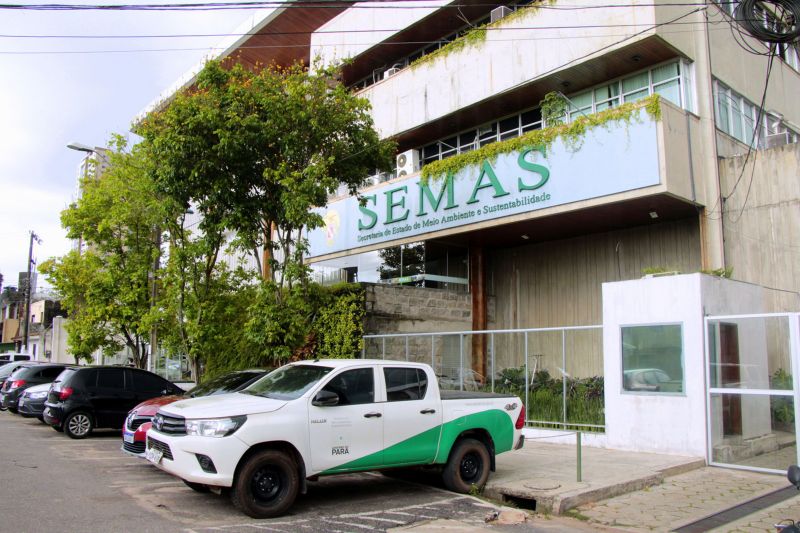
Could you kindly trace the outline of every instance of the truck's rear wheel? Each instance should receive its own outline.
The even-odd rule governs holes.
[[[234,482],[231,492],[231,499],[235,506],[249,516],[255,518],[268,518],[278,516],[286,512],[293,503],[299,491],[300,484],[297,466],[292,458],[285,453],[275,450],[263,450],[249,457],[241,468]]]
[[[490,455],[485,445],[479,441],[468,437],[457,442],[452,451],[442,474],[443,483],[449,490],[459,493],[469,493],[473,486],[481,490],[488,479],[490,467]]]

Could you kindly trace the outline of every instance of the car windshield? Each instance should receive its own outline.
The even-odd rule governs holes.
[[[281,400],[292,400],[298,398],[330,372],[333,368],[315,365],[288,365],[275,370],[240,392]]]
[[[236,391],[243,385],[262,373],[263,372],[235,372],[219,376],[193,388],[186,395],[192,398],[196,397],[216,395]]]

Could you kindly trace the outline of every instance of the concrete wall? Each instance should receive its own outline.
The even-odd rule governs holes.
[[[606,431],[608,446],[613,448],[697,456],[705,456],[707,452],[706,418],[704,314],[716,315],[759,312],[763,310],[763,292],[758,286],[699,274],[689,274],[603,284],[603,301]],[[669,394],[622,392],[622,360],[621,327],[648,324],[682,324],[684,393]],[[764,433],[763,420],[769,420],[767,404],[750,406],[745,432],[751,435]],[[763,360],[763,352],[757,352],[752,357]]]
[[[746,168],[744,164],[745,155],[720,161],[720,176],[723,193],[728,197],[725,203],[724,228],[726,264],[733,269],[733,278],[772,288],[767,297],[767,311],[800,311],[800,144],[796,143],[752,154]]]

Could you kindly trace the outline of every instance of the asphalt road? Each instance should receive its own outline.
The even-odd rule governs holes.
[[[144,460],[129,456],[120,451],[121,438],[119,431],[99,431],[84,440],[73,440],[34,419],[25,419],[7,412],[0,412],[0,513],[0,531],[31,532],[73,531],[90,532],[206,532],[210,531],[359,532],[382,531],[443,518],[461,522],[478,529],[485,527],[484,518],[498,507],[479,499],[452,493],[432,485],[388,478],[376,472],[328,477],[309,484],[309,493],[300,496],[288,515],[277,519],[254,520],[236,511],[226,496],[196,493],[177,479],[155,468]],[[560,531],[564,525],[548,520],[535,525],[531,523],[508,526],[491,526],[493,531]]]
[[[227,498],[218,495],[195,493],[179,480],[155,468],[143,460],[123,454],[119,449],[121,441],[118,431],[101,431],[84,440],[73,440],[34,419],[25,419],[7,412],[0,412],[0,470],[3,481],[0,502],[0,531],[34,532],[41,531],[138,531],[238,531],[260,529],[271,531],[378,531],[435,518],[455,518],[480,523],[493,507],[473,498],[457,495],[433,487],[391,479],[378,474],[358,474],[332,477],[310,484],[309,493],[299,498],[287,517],[269,520],[253,520],[235,510]]]

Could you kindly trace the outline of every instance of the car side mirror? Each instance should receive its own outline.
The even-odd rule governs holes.
[[[788,468],[787,475],[787,479],[796,487],[800,490],[800,467],[797,465],[792,465]]]
[[[338,405],[340,399],[337,393],[325,390],[322,390],[316,394],[312,401],[312,405],[320,407],[334,406]]]

